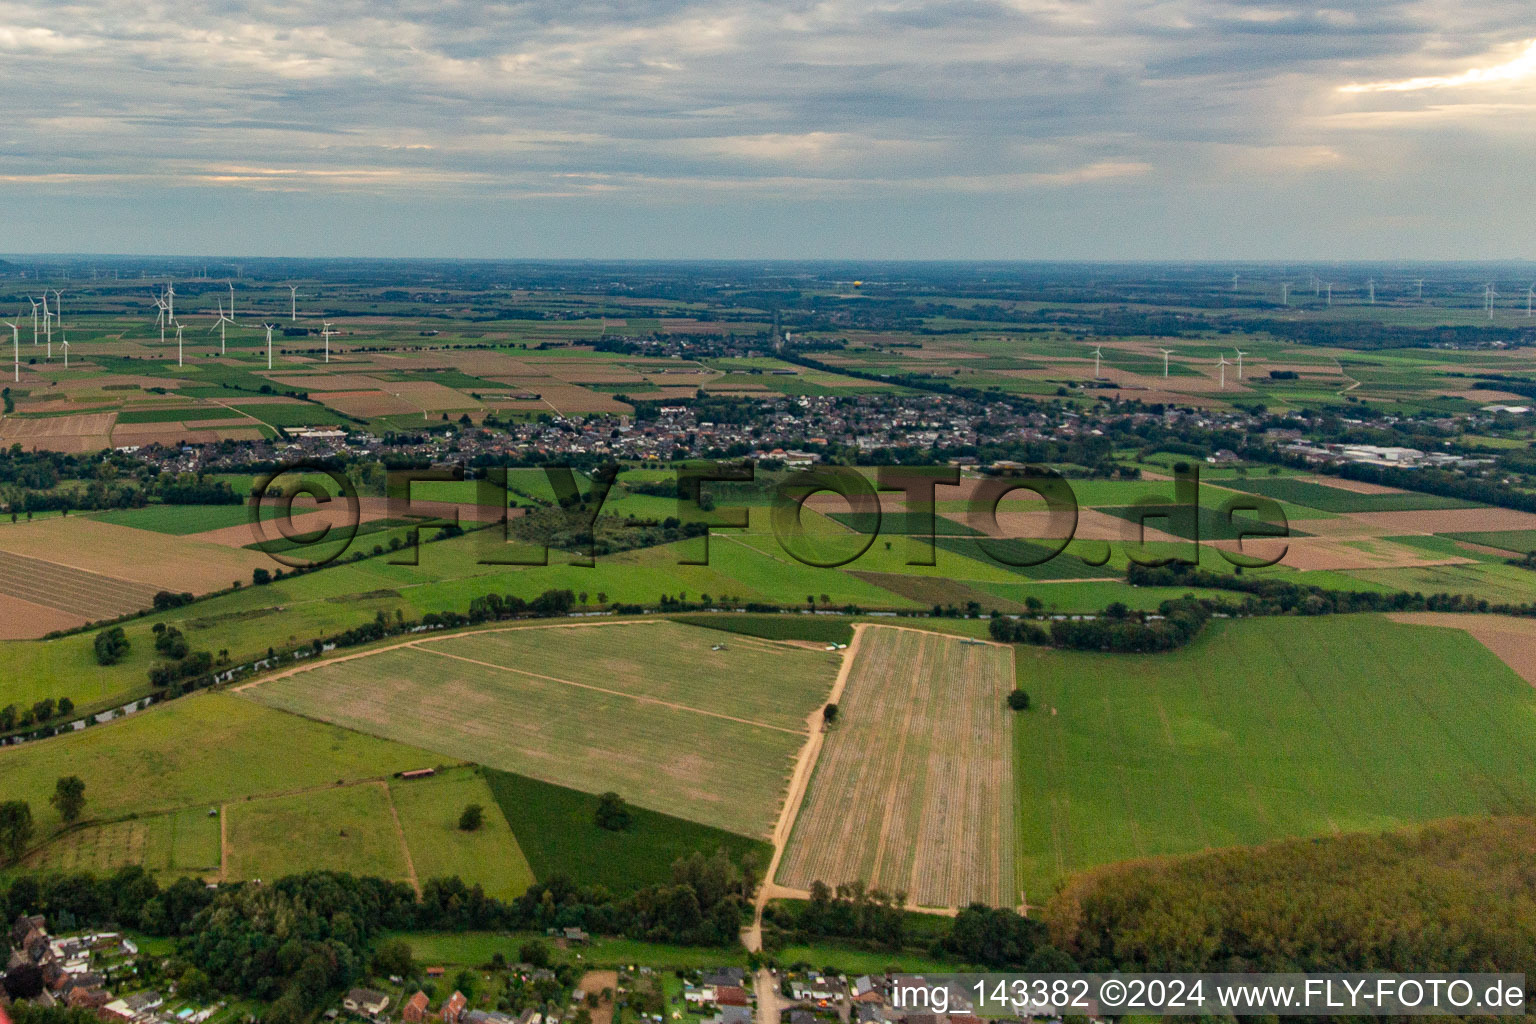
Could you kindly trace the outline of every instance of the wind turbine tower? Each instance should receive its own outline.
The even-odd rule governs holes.
[[[1375,283],[1374,279],[1368,280],[1369,298],[1369,303],[1374,306],[1375,303]]]
[[[183,339],[182,341],[183,328],[181,324],[177,323],[176,328],[178,351],[178,367],[183,366]]]
[[[290,286],[291,296],[291,321],[296,321],[296,286]]]
[[[329,364],[329,337],[335,332],[331,331],[331,322],[325,321],[323,324],[322,334],[324,339],[325,352],[324,359],[325,363]]]
[[[267,323],[266,328],[267,366],[268,370],[272,369],[272,335],[273,325]]]
[[[1164,379],[1168,378],[1169,374],[1169,357],[1173,350],[1169,349],[1159,349],[1164,356]]]
[[[1097,380],[1100,376],[1100,362],[1102,354],[1100,346],[1095,346],[1094,350],[1095,360],[1095,368],[1094,379]]]
[[[1242,362],[1245,352],[1239,349],[1235,349],[1237,360],[1237,379],[1241,380],[1243,375],[1242,366]]]
[[[19,383],[19,330],[16,323],[12,322],[6,322],[7,326],[11,327],[13,334],[14,374],[14,380]]]
[[[1289,282],[1282,282],[1282,304],[1289,307],[1288,294],[1290,286]]]
[[[1220,373],[1220,388],[1224,390],[1225,384],[1225,369],[1228,364],[1223,353],[1219,358],[1218,364]]]

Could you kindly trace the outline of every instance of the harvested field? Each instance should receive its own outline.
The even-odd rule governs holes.
[[[271,706],[379,736],[406,738],[441,753],[592,793],[613,790],[640,806],[751,836],[766,835],[776,817],[793,757],[804,741],[807,716],[814,712],[832,685],[834,657],[748,637],[730,638],[724,650],[712,651],[720,634],[673,623],[650,622],[641,624],[513,628],[418,640],[280,676],[242,691],[247,696]]]
[[[1363,525],[1382,528],[1399,535],[1432,533],[1462,533],[1492,531],[1536,530],[1536,514],[1511,509],[1483,508],[1390,512],[1355,513],[1346,517]]]
[[[833,885],[857,880],[889,892],[902,891],[917,905],[948,908],[978,901],[1001,906],[1017,905],[1013,858],[1012,718],[1004,699],[1015,683],[1011,650],[1004,647],[911,630],[872,626],[865,630],[840,703],[840,724],[829,732],[775,881],[802,890],[819,880]]]
[[[337,392],[377,390],[388,386],[379,378],[359,373],[338,373],[334,374],[293,375],[263,374],[282,387],[304,392]]]
[[[86,617],[74,612],[37,603],[4,592],[4,583],[0,581],[0,640],[29,639],[40,637],[52,631],[70,629],[84,624],[90,620]],[[0,558],[0,576],[4,575],[8,558]]]
[[[422,408],[394,395],[379,391],[337,391],[323,394],[319,399],[328,407],[346,415],[367,418],[422,412]]]
[[[117,414],[108,412],[25,419],[6,417],[0,424],[0,442],[7,447],[18,443],[26,450],[48,450],[76,454],[97,451],[111,446],[110,435]]]
[[[1425,612],[1415,613],[1393,613],[1388,618],[1403,623],[1460,629],[1466,632],[1485,646],[1524,680],[1536,687],[1536,620],[1503,616]]]
[[[1298,478],[1305,482],[1326,486],[1359,494],[1375,495],[1380,494],[1398,494],[1409,493],[1399,489],[1361,481],[1355,481],[1340,477],[1322,476],[1303,476]]]
[[[271,560],[256,552],[238,551],[219,545],[95,520],[82,516],[71,516],[10,525],[0,532],[0,566],[13,562],[12,556],[21,556],[147,588],[150,595],[161,589],[202,593],[225,588],[236,580],[249,581],[254,567],[271,567]],[[95,580],[89,586],[107,589],[107,580]],[[80,614],[91,614],[75,607]]]
[[[1252,539],[1244,542],[1243,550],[1252,557],[1270,558],[1284,546],[1285,554],[1279,564],[1299,571],[1391,568],[1466,563],[1474,559],[1433,554],[1381,539],[1352,539],[1313,537],[1301,537],[1267,541]],[[1233,551],[1237,546],[1235,541],[1216,541],[1213,546]]]
[[[70,616],[83,616],[86,621],[109,618],[151,607],[157,587],[116,578],[24,555],[8,553],[0,557],[0,594],[45,607]],[[38,637],[56,625],[21,635]],[[34,624],[40,627],[46,623],[45,619]]]

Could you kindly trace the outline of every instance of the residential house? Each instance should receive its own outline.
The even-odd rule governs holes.
[[[427,1017],[428,1013],[429,1000],[424,991],[419,990],[402,1005],[402,1020],[409,1024],[423,1024]]]
[[[343,1000],[343,1008],[354,1014],[371,1017],[377,1016],[383,1012],[388,1005],[389,997],[385,994],[372,989],[354,988],[347,993]]]
[[[742,1007],[751,1005],[751,1000],[744,988],[733,985],[724,985],[715,988],[715,997],[714,1002],[719,1006],[733,1006]]]
[[[467,1005],[467,998],[459,991],[455,990],[449,998],[444,1003],[440,1012],[440,1017],[443,1024],[459,1024]]]

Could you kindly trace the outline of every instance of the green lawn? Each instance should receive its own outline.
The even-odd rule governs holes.
[[[507,772],[484,771],[491,792],[515,835],[537,879],[564,876],[580,884],[603,885],[616,894],[669,881],[673,862],[696,851],[708,855],[723,847],[737,860],[750,854],[764,870],[772,850],[764,842],[634,806],[632,828],[618,833],[595,825],[596,796]]]
[[[1016,717],[1020,883],[1031,903],[1041,902],[1067,874],[1112,861],[1298,836],[1378,829],[1452,815],[1526,811],[1536,808],[1536,693],[1484,647],[1460,631],[1401,625],[1373,615],[1214,622],[1205,636],[1177,653],[1150,655],[1095,655],[1019,647],[1018,682],[1034,699],[1034,709]]]
[[[523,893],[534,880],[534,874],[483,777],[472,769],[456,769],[425,779],[390,781],[390,796],[398,813],[417,876],[423,883],[430,878],[457,876],[470,884],[479,883],[489,895],[507,901]],[[482,826],[473,832],[458,828],[460,814],[470,803],[482,806],[484,814]]]
[[[408,877],[405,848],[391,812],[388,787],[382,782],[343,786],[279,797],[239,801],[228,805],[229,878],[237,880],[274,879],[307,871],[328,870],[402,881]]]

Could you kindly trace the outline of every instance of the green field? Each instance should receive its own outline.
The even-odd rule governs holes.
[[[381,777],[397,771],[442,763],[444,759],[415,748],[276,712],[228,694],[199,692],[112,722],[45,741],[0,748],[0,794],[29,801],[41,840],[61,824],[48,800],[58,777],[75,773],[86,783],[86,819],[98,819],[199,806],[203,808],[249,796],[328,785],[336,781]]]
[[[801,640],[823,643],[849,644],[852,636],[852,625],[849,618],[794,614],[778,614],[768,615],[719,613],[675,616],[674,621],[690,625],[774,640]]]
[[[1472,502],[1436,495],[1410,492],[1398,494],[1365,494],[1294,478],[1277,477],[1273,478],[1234,479],[1222,480],[1222,486],[1249,493],[1261,495],[1292,504],[1334,513],[1350,513],[1400,511],[1418,511],[1476,507]]]
[[[1459,631],[1397,624],[1379,617],[1339,616],[1214,622],[1205,636],[1176,653],[1143,656],[1079,654],[1024,647],[1017,649],[1019,685],[1033,696],[1035,708],[1016,717],[1020,883],[1031,903],[1041,902],[1065,876],[1100,863],[1287,837],[1377,829],[1453,815],[1530,811],[1536,804],[1536,692],[1477,641]]]
[[[484,778],[472,769],[456,769],[425,779],[390,781],[389,794],[400,820],[417,878],[423,883],[432,878],[457,876],[470,884],[480,884],[489,895],[507,901],[523,893],[534,880],[534,874]],[[484,810],[484,824],[472,833],[458,828],[459,815],[469,804],[479,804]]]
[[[638,807],[632,807],[633,826],[619,833],[595,825],[597,796],[505,772],[485,770],[485,779],[497,803],[515,833],[535,877],[545,879],[560,876],[582,885],[601,885],[616,894],[670,881],[673,862],[697,851],[707,856],[724,847],[737,862],[750,855],[760,870],[765,869],[772,851],[764,842]]]
[[[746,835],[766,834],[777,813],[790,760],[803,742],[806,717],[823,701],[837,668],[835,655],[742,638],[715,652],[718,634],[660,620],[641,623],[571,627],[521,627],[417,642],[264,683],[243,694],[277,708],[373,734],[418,743],[445,755],[595,793],[613,789],[635,804]]]
[[[329,870],[403,881],[409,876],[405,850],[391,810],[387,784],[376,782],[334,787],[306,793],[234,802],[227,806],[230,855],[226,867],[230,880],[273,879],[308,871]]]
[[[22,864],[26,870],[49,872],[87,872],[101,876],[127,865],[143,865],[165,885],[185,875],[196,878],[216,877],[220,869],[220,818],[209,808],[198,806],[171,813],[144,816],[69,830],[30,855]]]
[[[1507,530],[1501,531],[1459,532],[1439,535],[1456,540],[1501,549],[1517,556],[1523,556],[1536,549],[1536,530]]]

